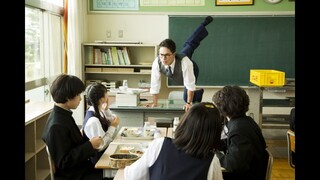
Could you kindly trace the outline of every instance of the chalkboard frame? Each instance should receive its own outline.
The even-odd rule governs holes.
[[[254,64],[249,68],[248,68],[239,75],[236,72],[241,69],[240,64],[235,64],[239,66],[232,66],[232,63],[228,62],[226,66],[231,65],[227,68],[222,66],[223,64],[217,64],[222,67],[215,69],[209,69],[210,63],[204,65],[198,62],[200,73],[197,84],[198,87],[212,87],[228,85],[250,86],[249,77],[250,69],[271,69],[283,71],[286,73],[286,78],[295,79],[295,15],[283,16],[259,16],[255,15],[253,16],[215,16],[213,22],[207,26],[209,32],[209,36],[201,42],[199,47],[194,54],[193,60],[197,62],[199,55],[208,54],[208,52],[201,51],[201,49],[205,49],[204,46],[206,47],[210,41],[208,37],[211,36],[211,41],[214,36],[218,37],[223,29],[217,31],[214,26],[219,26],[218,22],[222,20],[226,21],[229,18],[239,20],[256,20],[258,21],[263,20],[257,28],[265,23],[270,24],[270,29],[255,30],[262,33],[266,33],[264,41],[273,40],[280,40],[281,36],[285,36],[285,42],[281,41],[279,46],[272,49],[271,44],[259,47],[258,51],[272,52],[267,54],[269,58],[263,57],[259,57],[259,61],[261,58],[261,62],[251,58],[246,65]],[[172,38],[176,42],[177,48],[177,52],[181,49],[185,40],[192,32],[196,26],[204,20],[205,16],[169,16],[169,38]],[[236,80],[231,80],[227,78],[223,80],[223,74],[228,77],[230,73],[235,75],[232,77]],[[272,34],[274,30],[278,33],[276,38],[267,34],[269,30]],[[171,85],[167,78],[167,87],[180,87],[184,86]],[[252,52],[253,54],[244,55],[241,57],[260,56]],[[288,23],[283,29],[281,24],[279,28],[277,26],[283,22]],[[252,42],[248,48],[254,48],[255,44]],[[190,21],[192,25],[188,27],[184,26],[184,25],[189,23]],[[216,82],[214,78],[221,79]],[[247,38],[252,35],[246,34]],[[246,33],[253,33],[253,31],[249,31]],[[276,42],[274,46],[278,46]],[[274,20],[275,25],[272,24]],[[176,34],[172,33],[174,30]],[[208,55],[211,57],[215,55]]]

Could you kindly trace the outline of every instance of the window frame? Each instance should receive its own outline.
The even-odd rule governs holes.
[[[49,92],[49,83],[51,78],[52,80],[55,76],[63,71],[63,48],[64,48],[63,44],[64,42],[62,29],[63,21],[63,11],[64,13],[63,4],[63,0],[61,6],[47,2],[44,0],[25,0],[25,8],[31,8],[40,9],[42,18],[40,24],[41,28],[40,53],[41,65],[43,69],[43,77],[29,81],[25,81],[25,90],[26,94],[34,90],[37,92],[40,92],[36,89],[43,87],[43,93],[44,97],[44,101],[52,99],[48,96]],[[56,41],[61,42],[58,48],[62,47],[60,51],[54,52],[52,51],[56,51],[53,46],[55,46],[51,41],[50,43],[52,37],[50,37],[52,30],[50,27],[53,24],[57,22],[61,24],[60,30],[53,32],[56,33],[61,34],[61,39]],[[52,53],[56,53],[61,57],[58,59],[62,61],[57,64],[61,67],[50,67],[57,63],[52,59]],[[60,19],[56,19],[51,21],[56,15]]]

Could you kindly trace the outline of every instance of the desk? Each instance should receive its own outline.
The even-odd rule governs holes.
[[[97,163],[96,162],[95,168],[99,169],[103,169],[103,177],[115,177],[115,173],[116,174],[118,169],[112,168],[111,169],[111,164],[110,155],[114,154],[116,151],[118,147],[118,145],[128,145],[145,146],[147,142],[148,143],[152,142],[152,140],[133,140],[123,139],[121,136],[121,134],[125,128],[130,128],[128,127],[122,127],[117,134],[114,140],[110,144],[107,148],[106,150]],[[156,128],[161,131],[160,132],[161,137],[163,137],[167,135],[167,128]]]
[[[142,127],[144,123],[144,122],[149,120],[149,118],[154,118],[157,123],[157,119],[158,120],[162,122],[172,123],[174,117],[181,117],[184,113],[185,112],[183,108],[184,104],[186,103],[182,100],[175,100],[159,99],[158,102],[158,107],[145,107],[146,103],[151,103],[151,101],[146,101],[141,103],[137,106],[136,107],[128,106],[116,106],[116,102],[113,103],[109,105],[110,110],[120,118],[120,126],[133,126]]]
[[[113,180],[124,180],[124,169],[118,169],[116,173]],[[173,132],[173,128],[168,128],[167,131],[167,137],[169,137],[173,138],[174,133]],[[221,167],[221,170],[225,172],[226,172],[225,168]]]

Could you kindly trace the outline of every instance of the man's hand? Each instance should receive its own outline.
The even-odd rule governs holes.
[[[192,104],[190,103],[186,103],[183,108],[184,108],[185,112],[187,112],[192,106]]]
[[[147,107],[157,107],[157,103],[148,103],[144,106]]]

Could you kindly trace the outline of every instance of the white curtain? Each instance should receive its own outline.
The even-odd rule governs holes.
[[[84,18],[83,11],[83,4],[81,0],[80,1],[76,0],[69,0],[68,3],[68,45],[67,43],[68,51],[68,74],[71,74],[83,79],[82,74],[82,69],[83,63],[82,65],[81,48],[81,44],[83,40],[83,16]],[[77,125],[82,125],[84,117],[84,99],[82,94],[82,100],[80,104],[77,109],[74,110],[73,116],[76,121]]]
[[[68,74],[76,75],[78,77],[82,79],[83,79],[82,74],[82,70],[81,51],[81,46],[83,35],[82,37],[83,21],[83,12],[82,1],[74,0],[69,0],[68,3]]]

